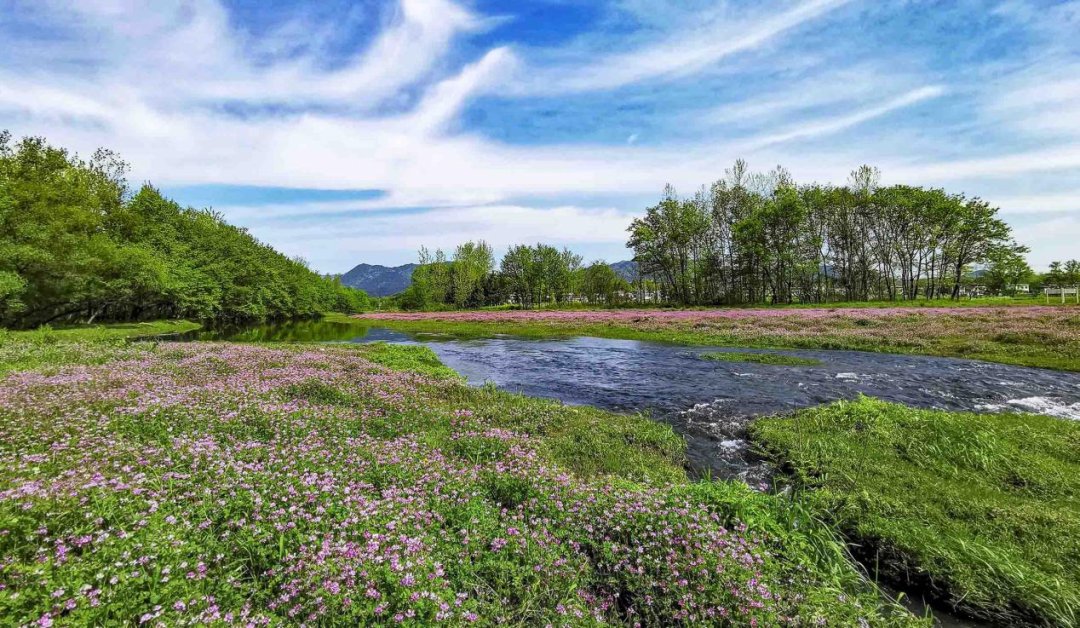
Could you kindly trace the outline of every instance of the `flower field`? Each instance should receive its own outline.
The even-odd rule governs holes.
[[[777,347],[815,349],[841,349],[972,358],[1011,364],[1080,371],[1080,308],[1067,306],[1019,306],[1005,307],[777,308],[693,310],[599,310],[473,311],[413,313],[398,312],[368,313],[357,318],[404,331],[434,331],[467,335],[484,335],[497,332],[536,336],[559,335],[583,335],[735,347]]]
[[[0,617],[5,625],[462,625],[861,625],[925,624],[887,601],[851,567],[833,533],[782,498],[755,493],[736,483],[687,483],[681,468],[682,442],[667,428],[651,421],[468,387],[440,367],[426,349],[377,345],[363,349],[210,344],[97,345],[65,353],[72,362],[0,376]]]

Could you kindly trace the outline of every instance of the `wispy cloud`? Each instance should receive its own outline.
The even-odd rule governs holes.
[[[726,14],[714,17],[703,24],[676,25],[665,39],[631,51],[611,54],[588,60],[573,59],[564,64],[529,74],[518,88],[526,93],[559,94],[611,89],[650,79],[670,80],[695,73],[733,54],[754,49],[786,31],[794,29],[852,1],[850,0],[804,0],[792,8],[775,13],[771,5],[763,5],[759,11],[733,19]]]
[[[826,136],[851,128],[901,109],[911,106],[924,101],[942,96],[947,91],[941,86],[926,86],[906,93],[878,105],[848,114],[821,120],[813,120],[778,133],[761,136],[752,140],[744,146],[749,151],[786,142]]]

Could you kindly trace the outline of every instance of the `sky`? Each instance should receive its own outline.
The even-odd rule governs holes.
[[[1002,0],[323,0],[304,2],[280,0],[0,0],[0,126],[17,136],[38,135],[87,157],[98,146],[118,151],[131,165],[131,185],[150,182],[183,204],[215,209],[287,255],[304,257],[319,272],[342,273],[358,263],[400,264],[415,260],[418,247],[453,249],[459,242],[482,238],[497,248],[540,241],[570,247],[588,259],[627,260],[626,227],[671,184],[686,195],[717,179],[740,157],[761,172],[783,164],[799,182],[843,183],[861,163],[879,167],[883,182],[933,186],[985,199],[998,206],[1037,269],[1080,254],[1080,1]]]

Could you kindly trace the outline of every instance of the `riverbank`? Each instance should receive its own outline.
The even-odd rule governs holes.
[[[498,333],[528,337],[591,336],[729,347],[766,348],[837,349],[967,358],[1024,366],[1080,371],[1080,308],[1065,306],[1031,306],[1023,307],[981,307],[867,308],[672,310],[535,311],[396,313],[370,313],[354,317],[394,329],[412,332],[439,333],[465,337],[483,337]]]
[[[910,590],[924,590],[954,609],[1002,625],[1020,624],[1074,626],[1080,622],[1080,424],[1076,422],[1031,415],[1001,414],[982,415],[915,409],[865,398],[797,412],[790,416],[761,419],[751,426],[752,438],[777,461],[792,486],[814,511],[837,523],[856,548],[861,560],[884,578]]]
[[[735,624],[926,625],[883,597],[848,561],[844,547],[813,513],[784,497],[755,493],[738,483],[687,481],[682,465],[685,445],[669,428],[640,416],[615,414],[467,386],[424,348],[391,346],[242,345],[227,343],[115,343],[105,337],[60,344],[64,350],[35,354],[33,338],[8,336],[4,344],[25,347],[14,372],[0,376],[0,615],[17,624],[200,623],[204,622],[466,624],[706,623],[727,620]]]
[[[47,327],[29,331],[13,331],[0,328],[0,375],[12,371],[56,367],[71,363],[96,364],[120,358],[129,353],[122,349],[129,339],[190,332],[201,328],[199,323],[183,320],[162,320],[160,321],[101,325],[69,326],[55,329]]]

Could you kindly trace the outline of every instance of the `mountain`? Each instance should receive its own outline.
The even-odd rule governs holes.
[[[638,277],[638,266],[636,262],[631,260],[625,260],[623,261],[615,262],[608,265],[621,277],[621,278],[629,282],[635,281]]]
[[[412,273],[417,265],[412,263],[394,267],[361,263],[340,277],[342,283],[347,286],[364,290],[371,296],[376,297],[389,296],[403,291],[410,285]]]

